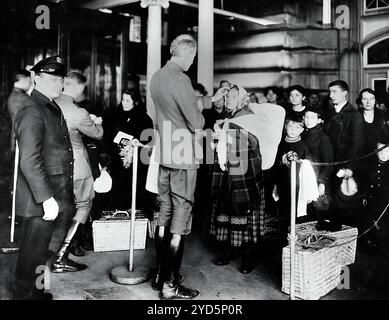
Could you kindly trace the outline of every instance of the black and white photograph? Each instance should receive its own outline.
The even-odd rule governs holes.
[[[191,318],[249,319],[249,312],[259,312],[255,304],[265,301],[388,300],[389,294],[389,0],[0,0],[0,300],[129,300],[134,319]]]

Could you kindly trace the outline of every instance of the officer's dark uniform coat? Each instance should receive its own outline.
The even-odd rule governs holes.
[[[74,204],[73,189],[73,153],[66,123],[59,107],[45,96],[38,91],[33,90],[30,103],[17,113],[15,121],[15,130],[20,149],[18,177],[16,193],[16,214],[25,217],[44,216],[42,202],[52,197],[58,202],[60,212],[73,209]]]

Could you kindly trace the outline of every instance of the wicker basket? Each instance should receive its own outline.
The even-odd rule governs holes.
[[[336,287],[340,281],[341,266],[334,250],[327,248],[317,249],[319,250],[298,248],[296,245],[295,258],[295,273],[294,277],[295,281],[295,297],[306,300],[317,300],[336,288]],[[288,246],[283,248],[282,255],[282,291],[290,295],[290,247]]]
[[[131,220],[130,218],[131,210],[125,211],[103,212],[103,217],[96,221],[94,221],[92,226],[93,230],[94,251],[97,252],[112,251],[129,250],[130,246]],[[135,229],[135,238],[134,249],[145,249],[148,221],[140,212],[140,210],[136,210]]]
[[[329,236],[336,239],[336,242],[331,246],[334,251],[337,258],[341,266],[349,265],[355,262],[355,259],[357,243],[358,229],[349,226],[343,225],[342,230],[334,232],[324,231],[317,231],[315,227],[317,222],[312,222],[302,223],[296,225],[296,236],[297,238],[296,245],[299,246],[299,239],[303,239],[309,235],[323,236]]]

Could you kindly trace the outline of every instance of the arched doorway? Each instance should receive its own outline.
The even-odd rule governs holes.
[[[386,33],[366,43],[363,49],[363,79],[364,87],[369,87],[373,89],[377,92],[378,96],[383,97],[385,96],[389,86],[389,33]]]

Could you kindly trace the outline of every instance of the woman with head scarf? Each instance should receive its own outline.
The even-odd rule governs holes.
[[[246,274],[252,272],[253,266],[254,246],[259,242],[259,218],[264,210],[264,194],[262,169],[263,165],[263,158],[260,151],[259,132],[254,129],[262,126],[257,124],[265,119],[260,119],[249,102],[247,91],[241,87],[235,85],[230,88],[226,98],[226,107],[227,119],[222,122],[216,123],[214,128],[215,132],[217,159],[214,165],[212,184],[212,195],[213,205],[211,221],[211,233],[219,244],[221,255],[214,263],[219,266],[228,264],[230,260],[238,257],[238,252],[242,254],[242,260],[240,272]],[[281,122],[279,136],[281,136],[283,118]],[[263,105],[253,104],[253,106],[259,107]]]

